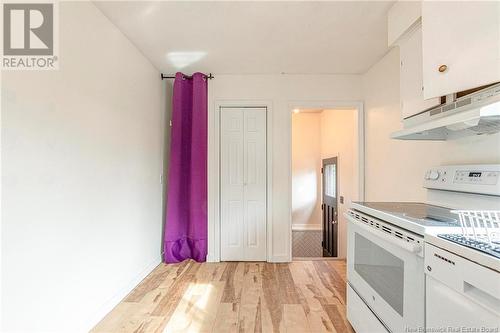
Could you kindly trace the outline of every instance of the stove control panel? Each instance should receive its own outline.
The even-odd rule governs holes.
[[[487,172],[482,171],[470,170],[457,170],[455,173],[453,182],[459,184],[474,184],[493,185],[497,184],[499,177],[500,172],[490,171],[485,171]]]
[[[443,190],[500,196],[500,165],[496,164],[492,165],[455,165],[434,167],[426,171],[424,178],[424,187],[431,189],[438,189]]]

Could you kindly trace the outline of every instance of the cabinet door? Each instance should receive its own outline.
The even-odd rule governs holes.
[[[500,81],[500,2],[494,1],[468,1],[458,2],[436,1],[423,1],[422,8],[423,56],[423,69],[424,97],[429,98],[441,96],[477,87],[494,82]]]
[[[422,73],[422,34],[421,27],[418,27],[399,43],[400,51],[401,68],[400,73],[400,85],[401,113],[403,119],[419,113],[440,104],[440,98],[433,98],[424,100]]]

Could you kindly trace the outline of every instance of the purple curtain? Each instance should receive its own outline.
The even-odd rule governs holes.
[[[188,77],[181,73],[177,73],[175,78],[173,92],[173,106],[170,159],[168,181],[168,190],[166,220],[164,239],[164,261],[168,263],[175,263],[191,258],[199,262],[206,261],[207,249],[207,226],[208,222],[207,211],[207,95],[207,77],[201,73],[195,73],[192,77]]]

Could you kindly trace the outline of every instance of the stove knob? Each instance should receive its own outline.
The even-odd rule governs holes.
[[[435,170],[431,170],[429,174],[429,179],[432,180],[438,180],[440,175],[439,171]]]

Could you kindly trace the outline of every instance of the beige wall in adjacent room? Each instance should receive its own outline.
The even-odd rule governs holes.
[[[345,201],[342,205],[338,199],[338,256],[345,259],[347,246],[346,236],[347,222],[343,214],[350,206],[350,204],[353,200],[358,198],[358,182],[356,169],[358,165],[358,136],[357,127],[358,121],[357,114],[357,110],[324,110],[321,114],[321,159],[333,157],[337,157],[338,175],[337,191],[339,197],[343,196]]]
[[[298,113],[292,115],[292,226],[301,227],[305,226],[321,229],[321,136],[321,113]]]
[[[357,110],[319,110],[319,112],[301,112],[292,116],[292,227],[322,227],[322,215],[321,211],[322,195],[322,181],[321,168],[323,159],[334,157],[338,157],[338,195],[344,197],[344,205],[339,202],[338,233],[338,243],[339,257],[343,258],[346,254],[346,221],[343,214],[348,208],[353,200],[358,198],[358,181],[357,177],[358,155],[358,134],[357,130],[358,122]]]

